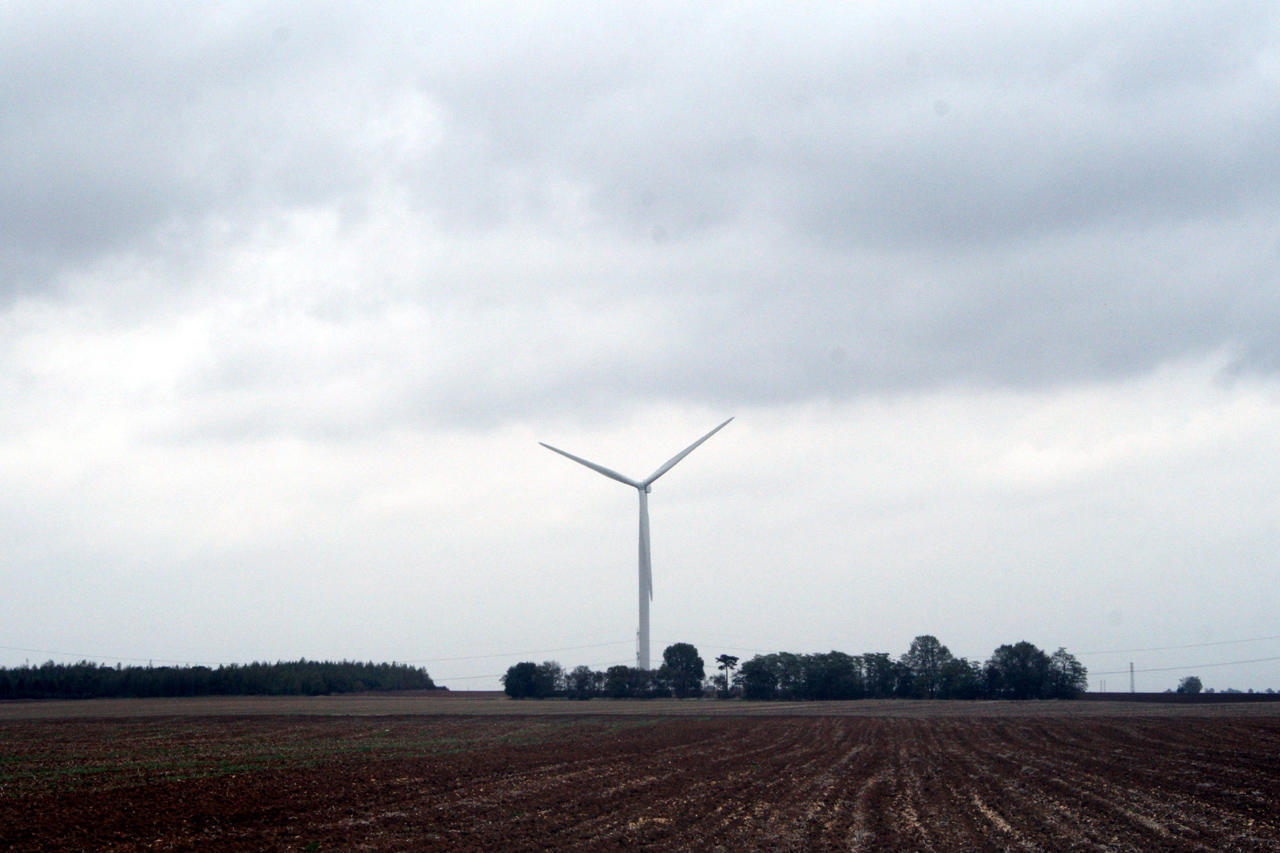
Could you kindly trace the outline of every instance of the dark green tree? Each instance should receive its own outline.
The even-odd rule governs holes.
[[[574,668],[567,676],[567,695],[571,698],[585,700],[602,694],[606,674],[592,670],[587,666],[581,665]]]
[[[345,661],[311,661],[303,660],[272,663],[230,664],[213,668],[205,666],[109,666],[82,661],[74,664],[56,664],[50,661],[38,667],[25,666],[14,670],[0,670],[0,699],[235,695],[324,694],[376,690],[436,689],[425,670],[401,664],[376,664]]]
[[[863,688],[861,674],[855,658],[845,653],[832,650],[832,652],[811,654],[803,656],[804,680],[804,698],[818,700],[836,700],[860,698],[863,694]]]
[[[1196,676],[1189,676],[1181,679],[1176,691],[1177,693],[1192,694],[1198,694],[1202,691],[1203,687],[1201,680]]]
[[[604,690],[605,695],[611,698],[627,698],[631,696],[633,680],[631,676],[632,668],[625,665],[615,665],[607,669],[605,673]]]
[[[551,686],[551,695],[564,695],[568,689],[568,682],[567,675],[561,665],[555,661],[544,661],[539,666],[542,676]]]
[[[676,643],[666,648],[663,653],[664,662],[660,671],[663,678],[668,681],[676,697],[683,698],[700,695],[702,682],[705,677],[704,662],[693,645],[686,643]]]
[[[501,678],[505,693],[513,699],[534,698],[538,693],[538,666],[535,662],[525,661],[511,666]]]
[[[997,648],[984,667],[984,674],[989,694],[994,698],[1013,699],[1025,699],[1042,698],[1046,694],[1050,657],[1036,646],[1025,640],[1012,645],[1005,644]]]
[[[521,662],[509,668],[502,678],[505,693],[514,699],[529,698],[541,699],[551,697],[557,693],[557,671],[562,672],[554,662],[545,662],[541,664],[530,662]]]
[[[777,697],[784,700],[799,699],[805,697],[806,683],[805,661],[803,656],[788,652],[779,652],[767,656],[773,667],[777,680]]]
[[[873,698],[887,698],[895,694],[896,676],[894,664],[888,653],[866,653],[861,656],[866,693]]]
[[[671,686],[658,671],[649,670],[621,665],[617,665],[609,668],[603,675],[603,693],[610,698],[658,698],[670,696]]]
[[[1060,646],[1050,658],[1047,672],[1045,694],[1048,698],[1061,699],[1073,699],[1078,697],[1088,689],[1087,669],[1072,655]]]
[[[744,698],[750,700],[766,700],[775,698],[778,684],[778,679],[775,668],[768,657],[758,655],[743,663],[740,669],[740,675]]]
[[[717,667],[722,673],[719,677],[717,683],[721,696],[726,697],[730,695],[733,670],[736,668],[739,661],[739,657],[727,654],[722,654],[716,657]]]
[[[968,700],[980,698],[983,693],[983,676],[981,666],[964,658],[952,658],[942,666],[939,676],[939,698]]]
[[[938,698],[940,694],[943,668],[953,659],[952,652],[933,635],[919,635],[914,640],[900,662],[911,670],[911,694],[919,698]]]

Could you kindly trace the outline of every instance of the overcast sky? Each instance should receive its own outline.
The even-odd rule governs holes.
[[[653,486],[653,649],[692,641],[705,657],[775,651],[903,652],[923,632],[974,660],[1019,639],[1076,653],[1100,688],[1156,690],[1195,673],[1207,687],[1280,688],[1280,9],[1274,2],[1108,3],[577,3],[7,3],[0,12],[0,665],[76,660],[226,663],[304,657],[411,661],[453,689],[497,687],[496,675],[524,658],[599,667],[635,661],[636,493],[537,446],[541,440],[640,478],[726,417],[736,419]]]

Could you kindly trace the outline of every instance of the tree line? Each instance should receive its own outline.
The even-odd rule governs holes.
[[[70,699],[108,697],[154,697],[220,695],[318,695],[355,692],[436,689],[426,670],[405,664],[344,661],[313,661],[303,660],[270,663],[228,664],[212,668],[205,666],[111,666],[83,661],[66,665],[49,661],[36,667],[0,668],[0,699]]]
[[[1166,689],[1166,693],[1173,692],[1179,694],[1189,694],[1194,695],[1203,693],[1208,694],[1215,694],[1215,688],[1204,688],[1200,678],[1194,675],[1181,678],[1176,690]],[[1251,688],[1245,690],[1229,687],[1217,692],[1228,694],[1254,694],[1255,690]],[[1272,695],[1276,693],[1275,688],[1268,688],[1257,692]]]
[[[757,656],[739,664],[739,657],[723,654],[715,658],[718,673],[708,678],[696,648],[688,643],[675,643],[663,652],[663,664],[654,671],[619,665],[600,672],[581,665],[567,672],[555,661],[517,663],[502,677],[505,693],[514,698],[630,698],[689,697],[707,694],[753,700],[818,700],[883,698],[960,699],[1071,699],[1088,689],[1087,669],[1063,647],[1050,654],[1025,641],[1000,646],[982,663],[955,656],[931,634],[914,638],[907,652],[896,659],[882,652],[853,655],[837,651],[808,654],[781,652]]]

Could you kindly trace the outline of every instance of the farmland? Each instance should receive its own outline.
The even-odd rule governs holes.
[[[557,849],[1146,850],[1280,850],[1280,706],[1138,706],[1121,703],[987,703],[853,702],[796,706],[767,703],[519,703],[498,699],[347,697],[335,703],[321,697],[275,702],[261,699],[0,705],[0,848],[23,850],[282,850]]]

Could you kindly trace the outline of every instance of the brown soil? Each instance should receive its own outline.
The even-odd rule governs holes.
[[[208,716],[9,720],[0,722],[0,850],[139,850],[719,849],[818,850],[1280,850],[1280,715],[1234,714],[1049,714],[1032,704],[1027,714],[983,713],[973,704],[968,714],[805,716],[654,715]]]

